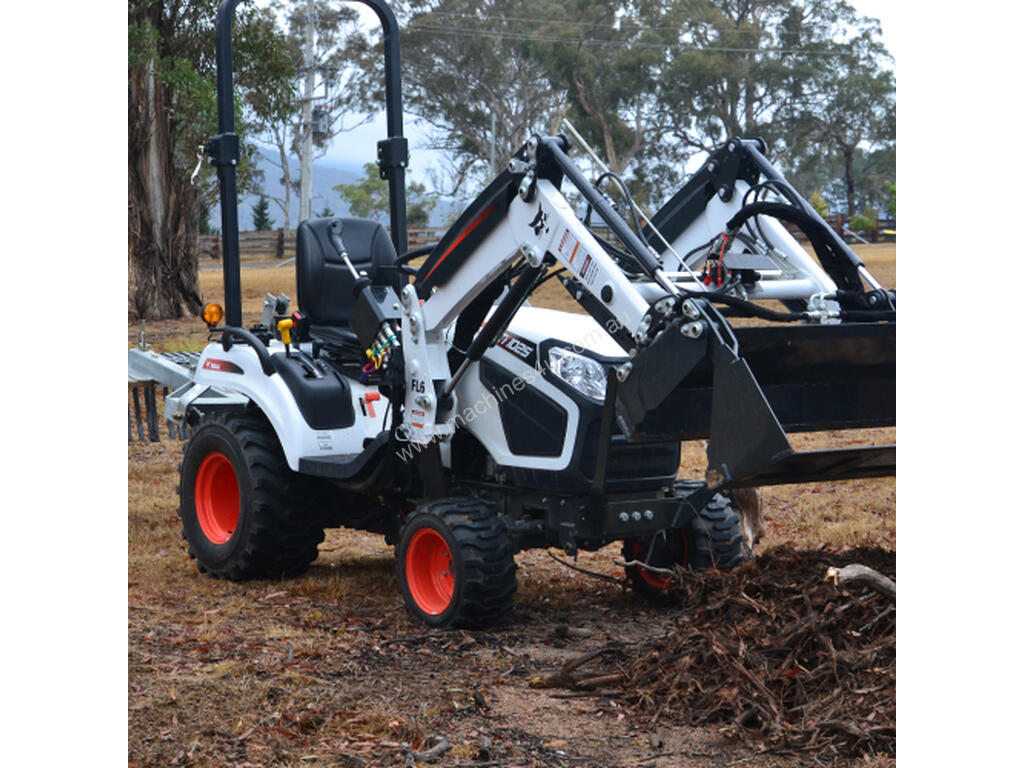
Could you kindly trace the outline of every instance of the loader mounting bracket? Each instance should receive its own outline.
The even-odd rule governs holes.
[[[237,166],[239,158],[239,136],[235,133],[223,133],[209,139],[205,146],[204,151],[211,159],[213,165],[220,167],[232,167]]]
[[[408,140],[404,137],[391,137],[377,142],[377,162],[379,167],[381,179],[389,179],[394,168],[406,168],[408,164]]]

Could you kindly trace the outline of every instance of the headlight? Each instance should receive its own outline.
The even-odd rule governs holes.
[[[594,359],[574,353],[564,348],[555,346],[548,349],[548,367],[552,373],[575,389],[588,397],[600,401],[605,399],[607,380],[607,374],[605,368]]]

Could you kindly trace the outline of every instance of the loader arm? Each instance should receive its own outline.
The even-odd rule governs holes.
[[[579,173],[565,157],[563,138],[534,138],[519,154],[522,173],[505,173],[481,195],[421,267],[417,281],[402,291],[406,386],[406,435],[411,442],[422,444],[454,433],[454,425],[445,418],[458,408],[453,396],[456,382],[499,336],[542,278],[556,265],[566,270],[564,280],[579,284],[574,298],[625,348],[635,351],[647,343],[655,323],[652,306],[675,290],[660,274],[660,267],[643,246],[637,245],[633,254],[639,266],[648,271],[655,301],[644,297],[624,271],[579,219],[558,187],[564,172]],[[515,266],[518,274],[473,338],[457,369],[452,372],[444,338],[446,331],[508,275]],[[623,241],[636,240],[636,234],[608,207],[606,217]],[[604,206],[605,202],[580,174],[575,181],[580,192]],[[660,304],[662,316],[670,311],[670,304]]]
[[[628,437],[641,440],[653,433],[685,439],[709,437],[707,488],[769,483],[798,482],[821,476],[836,479],[894,473],[894,449],[804,455],[793,451],[785,432],[788,427],[804,430],[894,423],[895,343],[895,323],[843,324],[842,333],[856,337],[847,350],[864,349],[878,365],[866,368],[849,366],[850,380],[818,382],[803,375],[808,363],[822,362],[843,319],[885,320],[885,313],[844,314],[835,303],[780,317],[788,321],[802,320],[799,333],[773,337],[767,358],[778,352],[784,362],[773,367],[769,398],[742,353],[737,334],[715,303],[775,315],[725,293],[674,283],[663,269],[657,253],[635,233],[567,157],[565,139],[534,137],[437,245],[401,297],[405,381],[403,438],[422,446],[453,436],[456,428],[456,383],[501,335],[530,294],[553,268],[571,295],[624,350],[630,359],[610,370],[603,436],[615,421]],[[619,246],[598,239],[576,215],[560,189],[567,179],[606,223]],[[726,233],[746,216],[766,211],[764,203],[722,211],[720,225]],[[767,212],[817,226],[802,208],[779,206]],[[847,291],[852,293],[859,264],[845,257]],[[853,399],[853,403],[829,400],[837,393]],[[794,408],[793,399],[809,403]]]

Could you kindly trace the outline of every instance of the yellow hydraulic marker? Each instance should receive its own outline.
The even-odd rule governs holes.
[[[287,346],[291,344],[290,331],[294,324],[293,318],[286,318],[285,319],[279,320],[277,324],[277,329],[280,335],[281,341]]]

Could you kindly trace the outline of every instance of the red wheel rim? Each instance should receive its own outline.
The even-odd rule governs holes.
[[[635,571],[637,576],[645,583],[653,589],[664,591],[668,590],[672,585],[672,576],[661,574],[649,571],[641,566],[636,566]],[[645,553],[642,550],[640,542],[634,541],[632,544],[632,556],[634,560],[644,562],[642,558]]]
[[[240,497],[238,481],[233,467],[230,461],[223,453],[211,453],[205,457],[198,468],[195,484],[195,505],[199,524],[203,533],[209,541],[215,544],[222,544],[228,541],[234,532],[239,520]]]
[[[439,615],[445,611],[451,603],[455,588],[454,568],[450,548],[442,535],[437,531],[430,528],[423,528],[416,531],[410,539],[405,556],[405,578],[412,599],[423,612],[430,615]]]

